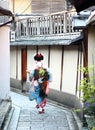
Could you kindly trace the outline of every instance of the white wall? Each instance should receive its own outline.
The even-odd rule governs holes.
[[[76,87],[75,89],[76,85],[76,80],[77,70],[77,66],[78,52],[78,47],[76,46],[71,46],[71,49],[70,46],[65,46],[64,49],[64,56],[63,71],[63,78],[62,82],[63,80],[62,87],[62,91],[76,95],[75,94],[75,93]]]
[[[11,51],[10,55],[11,59],[10,57],[10,69],[11,67],[10,72],[10,77],[12,78],[21,80],[21,48],[19,47],[14,47],[16,46],[12,47],[11,46],[10,53]]]
[[[10,77],[17,79],[16,78],[16,47],[12,47],[11,49],[10,58],[11,56],[10,63]]]
[[[9,34],[10,28],[7,26],[3,26],[5,27],[0,27],[0,99],[4,99],[8,97],[10,94],[10,49],[9,38]]]
[[[36,49],[33,45],[33,47],[28,46],[30,47],[27,47],[27,70],[30,70],[34,68],[35,67],[34,54],[36,54]],[[27,80],[29,83],[29,74],[27,74]]]
[[[43,54],[44,56],[44,60],[43,62],[46,67],[48,67],[48,58],[50,61],[50,67],[52,74],[52,81],[49,86],[50,86],[50,88],[60,91],[60,86],[62,90],[62,91],[67,93],[75,95],[76,89],[76,83],[77,73],[78,51],[78,47],[77,45],[65,46],[64,45],[63,56],[63,72],[61,72],[62,62],[62,46],[57,46],[57,45],[55,46],[51,46],[49,51],[49,46],[39,46],[38,48],[38,52]],[[21,74],[21,47],[15,48],[13,50],[11,46],[11,78],[16,78],[16,74],[17,72],[20,76]],[[36,54],[37,49],[36,46],[27,46],[27,69],[31,69],[35,67],[34,54]],[[62,87],[61,84],[61,74],[63,74],[62,81]],[[27,81],[29,81],[29,74],[27,74]],[[18,57],[16,53],[16,52],[16,48],[18,51]],[[19,75],[17,79],[19,79],[20,81],[20,79]],[[82,56],[79,56],[79,60],[81,60],[80,57]],[[49,57],[49,52],[50,54],[50,60]],[[16,61],[17,59],[18,63]],[[19,58],[16,58],[17,57]]]
[[[50,68],[52,72],[52,83],[50,83],[50,88],[57,90],[60,90],[60,86],[61,72],[61,64],[62,50],[62,46],[53,46],[51,47],[50,58]]]
[[[90,26],[88,30],[88,65],[90,65],[94,64],[95,66],[95,26]]]

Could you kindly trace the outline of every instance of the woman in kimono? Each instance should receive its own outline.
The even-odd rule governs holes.
[[[36,67],[31,71],[29,75],[29,79],[31,84],[30,86],[30,90],[29,99],[31,100],[35,99],[37,104],[36,107],[38,109],[38,113],[40,114],[44,112],[44,108],[46,104],[46,97],[49,91],[48,84],[51,80],[51,75],[50,70],[43,67],[43,62],[41,61],[45,58],[44,57],[40,52],[40,54],[36,54],[34,57],[34,59],[36,62]]]

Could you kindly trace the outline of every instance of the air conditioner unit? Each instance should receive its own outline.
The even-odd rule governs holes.
[[[15,31],[10,31],[10,40],[11,42],[15,41]]]

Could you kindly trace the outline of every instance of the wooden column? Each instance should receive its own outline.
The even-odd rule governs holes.
[[[50,29],[50,33],[51,35],[53,31],[52,28],[53,30],[52,25],[52,16],[48,17],[50,18],[50,24],[49,25]]]
[[[31,23],[32,27],[32,36],[33,34],[33,28],[34,28],[33,24],[33,20],[31,20],[32,24]]]
[[[59,32],[59,16],[57,16],[57,28],[56,26],[57,30],[57,35]]]
[[[29,19],[26,19],[26,36],[29,36]]]
[[[65,34],[67,26],[66,21],[67,23],[66,18],[67,14],[66,13],[62,16],[64,16],[63,28]]]
[[[37,21],[37,35],[40,35],[40,18],[38,18]]]

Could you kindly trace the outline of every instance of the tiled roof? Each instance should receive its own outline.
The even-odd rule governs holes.
[[[95,10],[94,10],[89,17],[86,22],[86,25],[88,25],[92,23],[94,23],[95,26]]]
[[[72,38],[68,39],[53,39],[43,40],[39,40],[41,39],[37,40],[36,39],[34,40],[20,40],[13,42],[10,43],[11,46],[22,46],[29,45],[27,46],[32,45],[39,45],[37,46],[42,45],[65,45],[76,44],[76,42],[82,40],[83,38],[82,34],[81,36],[78,36],[75,38],[74,39],[72,35]]]
[[[95,0],[69,0],[74,6],[75,7],[77,12],[83,11],[84,10],[94,5],[95,5]]]

